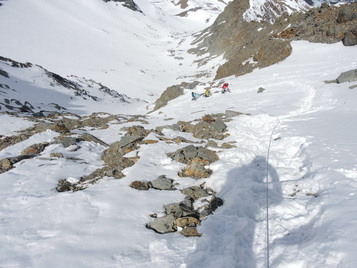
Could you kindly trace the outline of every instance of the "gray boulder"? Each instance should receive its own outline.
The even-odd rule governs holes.
[[[190,145],[183,148],[177,150],[176,152],[167,154],[169,157],[178,162],[184,163],[187,164],[189,163],[196,158],[200,158],[200,159],[208,161],[208,163],[212,163],[218,160],[219,160],[219,158],[214,151],[201,147],[195,147],[194,145]]]
[[[220,119],[215,119],[212,123],[211,121],[211,126],[216,130],[221,133],[226,131],[227,129],[227,127],[225,123]]]
[[[352,82],[357,81],[357,69],[352,70],[348,71],[347,71],[340,74],[336,80],[337,83]]]
[[[150,186],[149,182],[141,181],[133,181],[130,185],[131,188],[139,190],[149,190]]]
[[[181,192],[189,198],[195,200],[200,199],[198,198],[209,196],[209,194],[202,188],[198,186],[193,186],[181,190]]]
[[[152,188],[160,190],[172,190],[174,189],[173,184],[173,180],[168,178],[167,179],[165,175],[161,175],[156,179],[152,181],[151,182]]]
[[[344,39],[343,37],[342,41],[345,46],[352,46],[357,45],[357,27],[353,30],[351,30],[346,33]]]
[[[193,201],[189,199],[185,199],[184,201],[177,203],[168,204],[164,206],[165,212],[167,214],[171,214],[175,216],[175,218],[186,217],[193,217],[198,218],[199,216],[199,214],[194,210],[193,205]]]
[[[210,163],[211,163],[215,162],[219,160],[219,158],[215,152],[206,148],[200,147],[199,147],[197,151],[197,156],[202,159],[205,160],[206,160]]]
[[[169,214],[162,217],[158,218],[151,222],[146,225],[146,227],[155,231],[162,234],[165,233],[174,232],[177,230],[174,225],[174,223],[176,219],[173,214]]]

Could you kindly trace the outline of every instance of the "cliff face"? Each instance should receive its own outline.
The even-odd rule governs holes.
[[[345,45],[353,45],[355,33],[357,33],[356,23],[357,3],[350,4],[339,7],[335,7],[324,4],[320,7],[311,9],[305,12],[294,12],[289,15],[288,12],[282,13],[277,12],[267,13],[266,16],[273,16],[271,21],[268,17],[257,19],[260,21],[247,21],[245,16],[247,10],[251,9],[249,0],[231,2],[219,16],[211,27],[207,28],[199,34],[194,42],[198,47],[189,52],[201,55],[207,53],[211,56],[216,56],[223,55],[227,62],[218,68],[215,80],[232,75],[242,75],[250,72],[256,68],[263,68],[281,61],[290,55],[291,51],[290,40],[308,40],[312,42],[333,43],[343,40]],[[274,1],[280,4],[281,1]],[[268,2],[272,4],[273,0]]]

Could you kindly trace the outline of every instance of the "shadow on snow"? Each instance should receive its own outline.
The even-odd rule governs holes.
[[[262,156],[257,156],[250,164],[235,168],[228,172],[225,185],[218,196],[224,199],[225,203],[215,212],[213,216],[204,221],[201,228],[203,235],[197,242],[197,250],[187,257],[187,267],[218,267],[253,268],[257,267],[257,258],[254,248],[258,247],[265,251],[266,235],[266,204],[269,203],[269,206],[279,204],[282,199],[281,184],[277,173],[273,166],[267,165],[266,158]],[[268,197],[267,192],[266,178],[267,170],[269,174]],[[256,229],[258,223],[265,226],[263,229],[257,230]],[[259,256],[267,256],[263,253],[259,252]],[[259,263],[266,261],[260,259]]]

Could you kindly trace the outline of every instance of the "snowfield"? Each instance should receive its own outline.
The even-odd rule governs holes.
[[[227,109],[243,113],[227,123],[230,136],[216,143],[231,142],[237,147],[229,149],[215,149],[220,159],[209,166],[214,172],[210,178],[198,180],[179,177],[177,173],[185,166],[168,158],[166,154],[190,144],[168,144],[162,141],[141,146],[139,150],[130,153],[141,157],[135,165],[124,170],[126,176],[120,180],[108,177],[79,192],[59,192],[55,190],[59,179],[65,179],[74,182],[103,165],[101,154],[107,148],[94,142],[81,141],[79,150],[59,144],[51,144],[39,156],[18,162],[14,168],[0,175],[0,268],[27,267],[101,267],[150,268],[154,267],[181,268],[205,267],[210,268],[267,267],[267,259],[271,267],[286,268],[350,268],[357,267],[355,244],[357,240],[357,107],[357,88],[351,89],[356,83],[325,83],[324,81],[336,79],[340,73],[357,68],[357,47],[345,47],[341,44],[317,44],[301,41],[292,43],[293,49],[292,55],[281,63],[238,77],[229,77],[223,80],[230,84],[231,93],[221,94],[216,81],[212,88],[213,96],[191,101],[191,89],[159,110],[146,114],[146,130],[180,121],[190,121],[208,114],[224,113]],[[69,3],[54,1],[4,1],[0,9],[0,24],[5,20],[22,19],[17,13],[36,18],[20,31],[23,23],[11,24],[10,30],[0,34],[1,38],[10,42],[0,44],[1,56],[40,64],[63,75],[75,75],[98,81],[132,97],[139,97],[151,103],[169,86],[181,75],[194,82],[193,76],[207,68],[207,74],[212,74],[221,60],[217,58],[206,66],[197,67],[193,62],[194,56],[187,54],[191,18],[172,19],[178,23],[167,26],[177,30],[175,37],[166,32],[168,42],[146,43],[147,39],[138,33],[162,35],[159,21],[149,24],[150,20],[162,19],[166,10],[177,11],[165,1],[135,1],[146,15],[145,20],[137,19],[140,15],[112,3],[108,5],[95,0],[75,1],[79,23],[76,27],[87,28],[88,33],[72,28],[71,37],[78,31],[83,34],[83,39],[63,53],[63,61],[55,62],[48,53],[53,53],[51,45],[61,46],[56,36],[52,44],[44,38],[37,51],[28,43],[28,51],[16,41],[22,32],[38,23],[36,34],[51,30],[39,23],[41,15],[58,21],[56,25],[66,29],[68,22],[76,18]],[[178,189],[204,183],[214,190],[225,202],[197,228],[203,237],[185,237],[178,233],[159,234],[145,227],[153,213],[163,216],[163,205],[181,201],[184,196],[180,191],[136,190],[129,187],[130,182],[137,180],[151,180],[163,174],[175,180]],[[92,60],[99,59],[95,69],[84,54],[86,41],[96,30],[101,38],[117,28],[123,31],[120,20],[137,18],[136,28],[151,25],[158,28],[140,29],[133,38],[134,31],[128,29],[124,36],[129,49],[139,50],[145,55],[128,56],[120,61],[123,79],[117,79],[105,72],[113,68],[110,53],[102,59],[102,42],[90,43],[101,50]],[[103,102],[97,103],[82,99],[67,103],[68,111],[87,115],[101,110],[115,114],[123,113],[128,109],[149,112],[138,106],[122,107],[108,97],[103,97]],[[31,144],[53,141],[59,133],[48,130],[0,151],[0,159],[16,156]],[[0,112],[0,138],[15,135],[21,130],[34,125],[25,116],[20,118]],[[77,132],[89,132],[110,145],[124,135],[123,127],[139,124],[112,121],[107,129],[82,129]],[[193,141],[197,140],[191,134],[165,129],[164,134],[167,138],[182,136]],[[92,11],[103,18],[101,31],[93,21],[90,25]],[[113,47],[123,45],[118,33],[109,38]],[[174,48],[184,59],[176,59],[165,53]],[[201,77],[199,82],[211,83],[214,75]],[[153,95],[145,94],[144,83],[151,86]],[[53,152],[64,154],[64,158],[50,159]],[[146,68],[139,78],[131,74],[134,69],[137,74],[142,68]],[[6,84],[9,78],[0,75],[0,84]],[[203,29],[203,22],[190,29]],[[119,60],[126,53],[118,53],[114,57]],[[10,99],[12,92],[0,95]],[[202,11],[202,17],[214,15]],[[195,90],[203,93],[203,85]],[[149,139],[158,139],[152,132]],[[186,27],[188,32],[179,31]],[[197,4],[205,1],[192,1]]]

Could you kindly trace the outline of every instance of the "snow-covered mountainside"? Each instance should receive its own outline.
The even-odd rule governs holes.
[[[18,1],[11,1],[5,2],[0,11],[0,23],[4,26],[1,31],[1,56],[21,62],[30,62],[41,66],[64,77],[71,75],[92,79],[128,96],[154,101],[163,90],[169,85],[175,84],[179,77],[195,71],[196,66],[191,67],[195,57],[188,58],[180,55],[186,44],[190,43],[190,35],[208,26],[227,4],[221,1],[181,1],[153,1],[141,0],[135,2],[142,12],[136,12],[116,2],[105,2],[101,0],[77,1],[38,0]],[[17,23],[8,23],[13,21]]]
[[[340,0],[331,0],[333,1],[325,0],[286,0],[282,1],[272,0],[249,0],[249,8],[244,12],[243,16],[246,21],[256,21],[260,22],[263,21],[267,21],[272,23],[279,17],[284,13],[292,14],[294,12],[305,11],[312,7],[320,6],[323,3],[329,3],[333,4],[354,2],[354,0]]]
[[[257,22],[265,21],[274,22],[276,18],[280,17],[284,12],[290,14],[295,11],[303,11],[309,9],[309,4],[307,4],[305,0],[289,0],[285,1],[265,0],[249,0],[249,8],[244,12],[243,17],[246,21],[259,21]]]
[[[357,213],[357,138],[355,134],[357,125],[357,45],[344,46],[342,42],[330,44],[290,41],[290,56],[271,66],[262,65],[241,76],[223,76],[216,80],[217,70],[227,62],[223,55],[208,55],[209,37],[216,36],[210,29],[222,29],[243,22],[245,18],[223,17],[227,14],[243,14],[249,7],[248,2],[193,0],[76,0],[68,1],[46,0],[0,1],[0,109],[0,268],[27,267],[189,268],[198,267],[212,268],[263,267],[292,268],[357,268],[355,252]],[[250,56],[234,64],[247,66],[256,64],[255,59],[267,57],[276,47],[257,49],[250,35],[236,34],[245,44]],[[301,1],[264,1],[289,8],[306,8]],[[251,22],[257,31],[269,33],[276,26],[267,22]],[[353,27],[357,18],[348,12],[341,12],[349,27]],[[330,10],[328,6],[310,12],[309,19],[313,21],[315,12],[325,16]],[[250,8],[263,16],[267,15],[254,7],[263,1],[252,0]],[[299,33],[302,29],[281,27],[289,33]],[[230,90],[222,93],[223,83],[228,83]],[[283,37],[278,35],[273,38],[279,43]],[[160,96],[161,106],[153,102]],[[311,6],[320,1],[305,1]],[[203,97],[210,90],[213,95]],[[194,91],[199,97],[192,98]]]
[[[0,89],[0,111],[19,112],[27,112],[34,115],[41,116],[53,112],[74,112],[78,114],[87,113],[89,105],[91,112],[111,112],[112,106],[116,106],[118,111],[122,113],[129,113],[133,114],[139,111],[144,111],[147,102],[137,99],[132,99],[92,80],[72,76],[69,78],[64,78],[57,74],[48,71],[40,66],[33,65],[30,63],[22,63],[14,61],[10,59],[0,57],[0,74],[1,78]],[[84,102],[86,108],[80,109]]]

